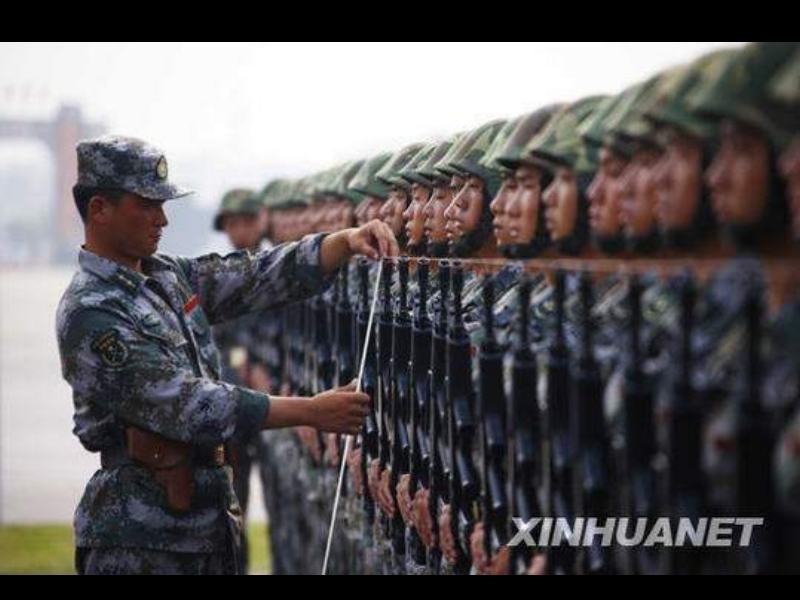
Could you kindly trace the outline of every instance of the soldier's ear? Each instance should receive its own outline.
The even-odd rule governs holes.
[[[110,218],[114,205],[106,198],[100,195],[95,195],[89,200],[87,214],[89,223],[94,222],[102,224],[107,223]]]

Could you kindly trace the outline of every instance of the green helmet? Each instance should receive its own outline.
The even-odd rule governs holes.
[[[463,175],[469,172],[464,168],[473,165],[478,165],[491,146],[495,138],[505,124],[505,120],[498,120],[486,124],[471,132],[464,135],[460,140],[436,166],[436,170],[443,175],[451,177]]]
[[[267,184],[258,196],[262,204],[266,208],[271,208],[279,201],[282,190],[286,183],[286,180],[276,179]]]
[[[507,174],[508,170],[504,166],[497,162],[497,158],[512,135],[517,128],[528,115],[520,115],[519,117],[509,120],[497,134],[491,147],[481,161],[482,166],[503,172],[503,174]]]
[[[214,229],[219,232],[224,231],[224,217],[231,216],[250,215],[254,216],[259,214],[263,207],[255,192],[249,189],[237,189],[226,194],[223,199],[220,208],[214,221]]]
[[[427,187],[432,187],[432,182],[426,178],[420,173],[420,169],[436,152],[440,145],[439,143],[433,143],[425,146],[420,152],[416,154],[412,161],[404,168],[400,171],[399,176],[409,185],[418,184]]]
[[[407,189],[409,186],[407,180],[403,179],[401,175],[402,171],[409,166],[417,155],[425,148],[425,144],[414,144],[404,148],[395,154],[374,177],[389,188],[396,186]]]
[[[643,110],[652,103],[652,99],[657,95],[660,84],[681,69],[676,69],[655,76],[644,82],[628,90],[605,122],[606,134],[605,143],[623,156],[632,157],[639,145],[645,143],[653,146],[657,145],[655,137],[655,130],[650,122],[643,117]]]
[[[547,126],[558,112],[562,111],[565,106],[560,104],[546,107],[525,116],[519,120],[517,125],[500,148],[496,149],[494,159],[495,163],[508,170],[515,170],[521,165],[531,162],[530,152],[525,149]]]
[[[609,97],[601,102],[591,116],[582,123],[579,128],[579,133],[590,152],[595,152],[604,146],[607,134],[607,123],[609,118],[620,104],[625,98],[625,91],[621,95]]]
[[[545,167],[561,166],[570,167],[581,173],[596,171],[597,165],[589,154],[587,146],[579,132],[580,126],[592,117],[609,97],[595,96],[578,101],[562,110],[550,123],[542,133],[534,138],[529,145],[525,148],[525,152],[542,162]]]
[[[453,168],[453,161],[459,156],[469,150],[469,146],[474,142],[475,131],[469,131],[458,135],[458,140],[452,145],[448,151],[434,167],[438,179],[452,178],[456,175],[462,175],[459,171]]]
[[[800,107],[800,49],[798,49],[786,63],[780,69],[775,77],[770,81],[767,92],[771,100],[789,106],[796,108]]]
[[[716,137],[716,128],[715,124],[699,117],[688,108],[687,100],[697,87],[706,71],[717,69],[717,65],[728,61],[737,54],[736,50],[726,49],[706,55],[693,63],[671,72],[658,84],[655,93],[643,107],[642,113],[645,119],[657,126],[670,126],[680,130],[696,138],[705,139]]]
[[[420,165],[415,172],[424,180],[428,181],[430,186],[435,186],[437,182],[442,182],[446,177],[437,168],[448,156],[466,135],[462,133],[454,136],[448,140],[439,144],[433,154]]]
[[[366,161],[361,168],[348,185],[348,191],[366,196],[371,196],[382,199],[387,199],[389,192],[389,187],[377,179],[376,175],[389,161],[393,155],[389,153],[384,153]]]
[[[461,147],[461,151],[457,153],[452,157],[451,167],[458,172],[482,179],[485,183],[489,193],[493,196],[499,189],[502,182],[502,170],[484,163],[484,159],[499,135],[507,123],[504,119],[487,124],[469,136],[469,140]]]
[[[730,119],[758,129],[767,136],[779,147],[788,143],[788,134],[774,119],[767,104],[769,85],[798,49],[798,42],[754,42],[730,58],[706,70],[701,81],[689,98],[690,109],[697,115],[715,120]]]
[[[361,202],[363,195],[348,188],[350,184],[367,161],[361,160],[349,163],[343,166],[333,181],[331,195],[345,199],[355,205]]]

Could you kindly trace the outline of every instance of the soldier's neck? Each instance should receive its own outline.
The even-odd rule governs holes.
[[[92,235],[88,235],[83,249],[99,257],[115,263],[138,273],[143,273],[142,259],[128,256],[120,252]]]

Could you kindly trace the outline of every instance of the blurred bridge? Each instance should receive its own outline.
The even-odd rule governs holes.
[[[65,105],[61,107],[53,120],[34,120],[0,119],[0,142],[14,140],[34,140],[42,143],[49,149],[54,165],[55,180],[52,195],[50,218],[51,235],[54,261],[63,262],[73,260],[75,253],[75,247],[82,242],[82,234],[81,225],[74,208],[72,189],[76,181],[77,161],[75,149],[79,140],[102,134],[102,126],[86,122],[79,107]]]

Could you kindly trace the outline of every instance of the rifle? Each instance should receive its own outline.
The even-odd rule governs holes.
[[[483,300],[485,337],[480,349],[480,381],[479,412],[481,425],[482,515],[485,531],[486,553],[489,558],[510,539],[510,519],[506,486],[506,471],[508,460],[508,436],[504,379],[504,351],[497,339],[494,314],[495,296],[495,285],[493,277],[487,277],[483,284]]]
[[[429,436],[431,457],[430,470],[430,504],[429,508],[432,518],[434,533],[438,538],[439,530],[440,503],[449,503],[449,488],[447,484],[450,472],[445,444],[442,438],[444,426],[447,422],[447,391],[446,382],[448,319],[448,308],[447,303],[449,298],[451,266],[446,261],[439,264],[439,314],[433,332],[433,343],[431,347],[431,386],[432,400],[430,413]],[[441,561],[441,554],[438,549],[433,551],[429,557],[431,569],[438,573]]]
[[[410,449],[407,425],[407,415],[411,392],[410,388],[411,380],[410,368],[412,331],[412,320],[408,300],[409,264],[408,259],[401,259],[397,265],[400,292],[393,323],[392,354],[392,391],[389,401],[389,413],[391,441],[390,454],[391,473],[390,492],[397,504],[396,492],[401,476],[409,472],[410,464]],[[392,524],[395,551],[399,554],[406,554],[405,539],[406,525],[398,509]]]
[[[512,374],[511,410],[514,448],[511,489],[512,490],[513,516],[526,522],[544,516],[539,497],[541,482],[542,460],[542,424],[537,392],[538,372],[537,360],[532,348],[530,337],[530,309],[532,290],[532,284],[529,276],[523,276],[518,289],[519,300],[518,333],[514,346]],[[523,571],[527,569],[533,557],[532,548],[520,547],[514,552],[515,562]]]
[[[680,305],[680,338],[678,342],[678,361],[671,375],[670,414],[667,430],[667,476],[666,497],[662,502],[662,513],[671,515],[674,527],[681,518],[697,519],[705,515],[706,493],[705,477],[702,469],[704,420],[700,398],[693,381],[695,357],[693,346],[696,320],[695,311],[697,300],[697,290],[691,276],[683,274],[677,282]],[[667,553],[668,572],[677,575],[698,574],[702,566],[701,553],[694,549],[676,548]]]
[[[447,379],[448,441],[451,468],[449,481],[454,539],[461,544],[458,561],[455,568],[457,574],[468,574],[470,570],[470,540],[476,516],[476,503],[478,499],[478,484],[472,455],[475,430],[475,420],[473,410],[473,388],[471,342],[464,323],[462,297],[464,282],[464,272],[461,264],[456,264],[452,271],[453,315],[447,341]]]
[[[350,384],[356,377],[357,348],[356,348],[354,315],[350,300],[349,277],[349,264],[340,274],[338,301],[336,309],[336,340],[334,357],[336,361],[336,387],[344,387]]]
[[[594,298],[592,283],[589,275],[583,274],[580,283],[582,337],[573,396],[573,412],[576,423],[576,455],[578,459],[575,497],[577,501],[577,516],[602,519],[608,518],[610,501],[609,478],[609,447],[605,428],[604,395],[604,386],[594,350],[594,335],[595,325],[592,318]],[[613,574],[613,566],[607,549],[602,547],[602,541],[595,538],[592,546],[579,554],[579,572],[592,575]]]
[[[624,465],[625,483],[623,487],[623,513],[634,518],[656,518],[656,495],[653,463],[656,451],[656,439],[654,405],[654,392],[642,368],[644,358],[642,350],[642,304],[643,286],[638,276],[632,275],[629,281],[630,338],[624,377],[623,413],[624,419]],[[646,548],[634,552],[633,574],[654,574],[657,570],[653,555]]]
[[[368,337],[369,320],[371,311],[371,304],[369,294],[370,277],[369,272],[369,263],[365,260],[361,260],[358,264],[358,271],[360,290],[360,305],[357,322],[358,334],[357,339],[358,347],[357,356],[364,356],[364,344],[367,343],[366,361],[362,381],[362,391],[374,400],[378,387],[378,371],[377,356],[375,351],[376,343],[375,336]],[[361,462],[362,480],[365,486],[368,479],[368,466],[372,460],[377,459],[379,455],[379,449],[378,428],[374,403],[370,407],[361,435],[362,460]],[[364,509],[368,525],[373,525],[376,515],[376,509],[375,502],[368,490],[364,489]]]
[[[762,351],[763,287],[755,283],[748,295],[745,307],[747,337],[744,374],[744,383],[735,395],[736,500],[737,516],[765,519],[764,527],[755,529],[751,546],[743,551],[741,571],[745,574],[766,575],[775,573],[777,556],[775,540],[776,518],[773,473],[773,460],[775,444],[768,415],[762,399],[763,365]]]
[[[572,419],[570,400],[570,384],[571,380],[570,353],[566,338],[566,274],[562,271],[557,271],[554,278],[555,324],[552,342],[549,349],[547,383],[547,407],[550,441],[550,501],[552,516],[571,523],[575,515],[573,503],[573,476],[574,450],[571,437]],[[559,547],[553,549],[549,569],[552,574],[573,574],[576,563],[576,551],[571,545],[562,543]]]

